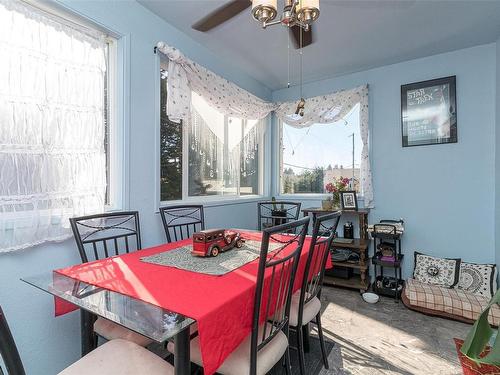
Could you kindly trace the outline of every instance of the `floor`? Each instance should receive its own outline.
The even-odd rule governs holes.
[[[325,335],[340,345],[340,350],[332,350],[328,361],[338,369],[322,370],[321,375],[346,374],[367,374],[371,375],[388,374],[457,375],[462,373],[458,363],[453,341],[454,336],[464,338],[471,326],[466,324],[424,315],[407,309],[402,303],[395,303],[393,299],[382,297],[378,303],[373,305],[364,302],[358,292],[339,288],[324,287],[322,298],[323,311],[322,320]]]

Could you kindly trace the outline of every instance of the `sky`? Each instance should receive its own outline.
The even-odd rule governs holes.
[[[359,167],[361,154],[362,144],[359,127],[359,105],[356,105],[344,118],[345,122],[341,121],[330,124],[314,124],[310,127],[301,129],[294,128],[285,124],[283,126],[283,163],[310,168],[319,167],[327,167],[330,163],[333,167],[337,164],[346,167],[352,167],[352,138],[348,137],[354,133],[355,145],[355,167]],[[304,170],[302,168],[292,167],[295,173],[299,173]],[[288,164],[283,167],[288,168]]]

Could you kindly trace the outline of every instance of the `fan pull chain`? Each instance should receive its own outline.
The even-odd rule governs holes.
[[[289,32],[288,34],[287,43],[288,41],[287,48],[287,88],[290,88],[291,83],[290,82],[290,41],[291,37]]]
[[[303,82],[303,29],[304,28],[300,27],[300,97],[302,100],[303,96],[302,88]]]

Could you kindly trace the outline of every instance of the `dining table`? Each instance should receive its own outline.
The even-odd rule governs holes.
[[[23,277],[24,282],[54,296],[55,315],[59,316],[80,309],[83,321],[92,322],[89,317],[102,317],[149,338],[155,342],[164,344],[168,341],[175,342],[174,365],[176,375],[190,375],[190,339],[194,330],[199,337],[204,373],[208,375],[214,374],[224,361],[252,331],[253,308],[258,268],[258,256],[249,258],[247,262],[223,274],[210,274],[190,267],[197,266],[207,258],[194,257],[188,266],[173,264],[167,265],[154,262],[154,258],[174,251],[181,253],[188,250],[194,240],[185,239],[91,262],[79,264],[39,275]],[[310,246],[310,237],[306,236],[299,261],[293,291],[300,289]],[[262,231],[240,230],[242,237],[259,251]],[[276,249],[295,235],[286,233],[271,238],[270,244],[274,244]],[[82,347],[88,344],[89,327],[82,331]],[[294,246],[281,246],[284,257]],[[331,267],[331,262],[328,258],[327,268]],[[271,274],[266,274],[264,278],[270,278]]]

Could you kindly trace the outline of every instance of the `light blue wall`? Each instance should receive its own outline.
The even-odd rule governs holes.
[[[496,52],[495,43],[410,61],[304,85],[304,96],[309,97],[369,83],[369,93],[372,167],[376,208],[371,212],[370,221],[374,222],[384,218],[404,218],[407,228],[403,242],[406,259],[404,265],[404,274],[408,276],[412,273],[414,249],[430,254],[445,257],[459,257],[471,262],[495,262],[494,200],[495,196],[495,77]],[[451,75],[457,75],[458,143],[454,144],[401,148],[400,103],[400,85]],[[298,99],[297,87],[273,92],[274,100]],[[304,206],[318,206],[319,202],[305,201]]]
[[[496,43],[496,121],[495,138],[496,142],[495,155],[495,175],[496,179],[495,190],[495,230],[496,260],[496,264],[500,266],[500,37]]]
[[[78,2],[70,0],[62,0],[63,4],[120,34],[126,35],[130,58],[127,62],[130,71],[124,77],[124,85],[130,87],[130,99],[128,106],[130,125],[130,162],[127,166],[129,177],[130,208],[140,210],[144,247],[164,242],[159,216],[155,214],[154,179],[155,157],[153,144],[155,140],[155,83],[156,79],[154,45],[161,40],[180,48],[190,57],[259,96],[268,99],[272,96],[269,90],[225,61],[220,60],[208,50],[187,37],[136,3],[121,1],[93,1]],[[11,254],[0,254],[0,302],[8,318],[28,375],[52,375],[80,357],[79,329],[79,313],[73,313],[54,319],[52,299],[48,295],[25,284],[19,280],[22,276],[38,274],[80,262],[74,241],[40,246]],[[233,227],[256,228],[256,202],[228,206],[210,207],[206,208],[207,226],[212,227],[224,227],[230,222]]]
[[[308,97],[366,83],[370,84],[370,97],[373,165],[376,205],[371,221],[389,217],[405,217],[408,228],[404,243],[409,255],[414,248],[444,256],[461,256],[471,261],[494,262],[494,139],[493,135],[495,116],[494,104],[495,45],[488,45],[381,68],[306,85],[304,92]],[[156,77],[154,56],[151,49],[160,39],[180,48],[190,57],[263,98],[270,99],[270,91],[225,61],[221,61],[209,51],[134,2],[84,1],[60,0],[63,4],[126,37],[130,57],[127,61],[129,71],[124,77],[126,86],[130,86],[129,117],[130,122],[129,173],[129,207],[140,210],[144,246],[150,246],[164,241],[158,216],[154,212],[154,161],[155,81]],[[78,314],[69,314],[54,320],[52,298],[19,281],[20,277],[39,273],[79,262],[75,246],[71,240],[60,244],[51,244],[0,256],[0,301],[9,319],[28,374],[39,375],[54,374],[79,357],[79,327]],[[457,74],[459,137],[459,144],[402,149],[399,120],[399,88],[401,84],[443,76]],[[207,226],[231,226],[249,228],[256,227],[256,211],[255,202],[229,206],[207,207]],[[273,92],[275,99],[293,98],[293,89]],[[316,205],[320,202],[305,202],[305,205]],[[406,271],[410,269],[411,260],[407,260]]]

